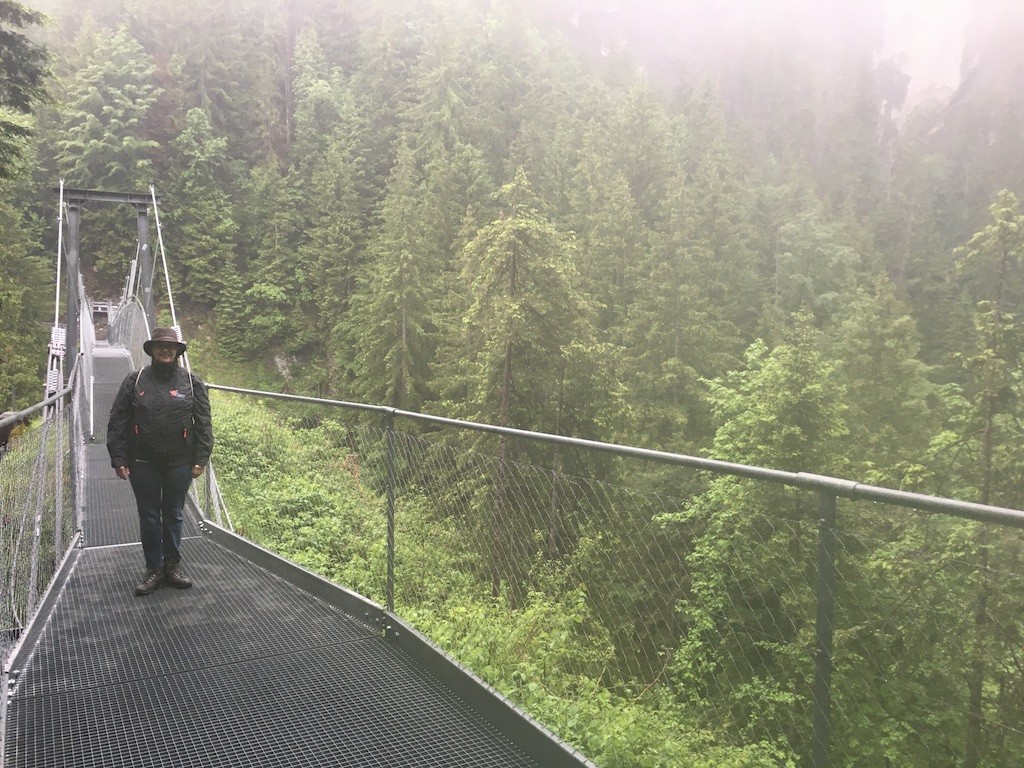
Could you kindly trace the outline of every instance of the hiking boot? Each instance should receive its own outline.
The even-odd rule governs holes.
[[[135,596],[146,596],[153,592],[161,586],[164,581],[164,574],[162,569],[152,569],[147,571],[145,578],[135,589]]]
[[[175,562],[171,563],[165,563],[163,571],[164,579],[168,585],[176,589],[187,589],[192,587],[192,581],[181,572],[180,563]]]

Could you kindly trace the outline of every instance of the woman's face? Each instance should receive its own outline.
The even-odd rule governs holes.
[[[174,362],[177,355],[178,345],[170,342],[154,342],[151,346],[152,357],[155,362],[167,364]]]

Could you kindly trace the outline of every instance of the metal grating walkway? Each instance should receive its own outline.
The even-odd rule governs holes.
[[[196,586],[183,592],[164,587],[146,598],[135,598],[132,589],[144,571],[129,483],[113,480],[103,445],[88,446],[82,548],[74,550],[13,661],[3,763],[11,768],[89,768],[215,766],[342,766],[499,768],[590,765],[378,607],[194,517],[185,531],[184,562]],[[127,371],[111,365],[111,376],[118,384]]]

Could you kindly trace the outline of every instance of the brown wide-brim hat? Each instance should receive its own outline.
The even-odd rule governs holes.
[[[150,339],[143,343],[143,348],[145,353],[152,358],[152,345],[157,342],[169,342],[177,344],[177,355],[179,356],[187,350],[187,344],[180,340],[176,331],[171,328],[155,328]]]

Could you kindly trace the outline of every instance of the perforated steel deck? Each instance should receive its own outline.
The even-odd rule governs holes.
[[[117,477],[110,465],[110,460],[105,444],[91,444],[86,446],[86,484],[82,526],[84,542],[86,547],[138,543],[140,536],[138,516],[130,483]],[[183,536],[189,537],[199,535],[198,518],[186,506]]]
[[[186,541],[189,569],[197,585],[187,592],[163,588],[147,598],[134,598],[131,589],[139,575],[138,552],[126,547],[84,549],[19,680],[9,714],[6,763],[13,768],[144,766],[531,766],[538,765],[382,637],[375,626],[345,614],[207,540]]]

